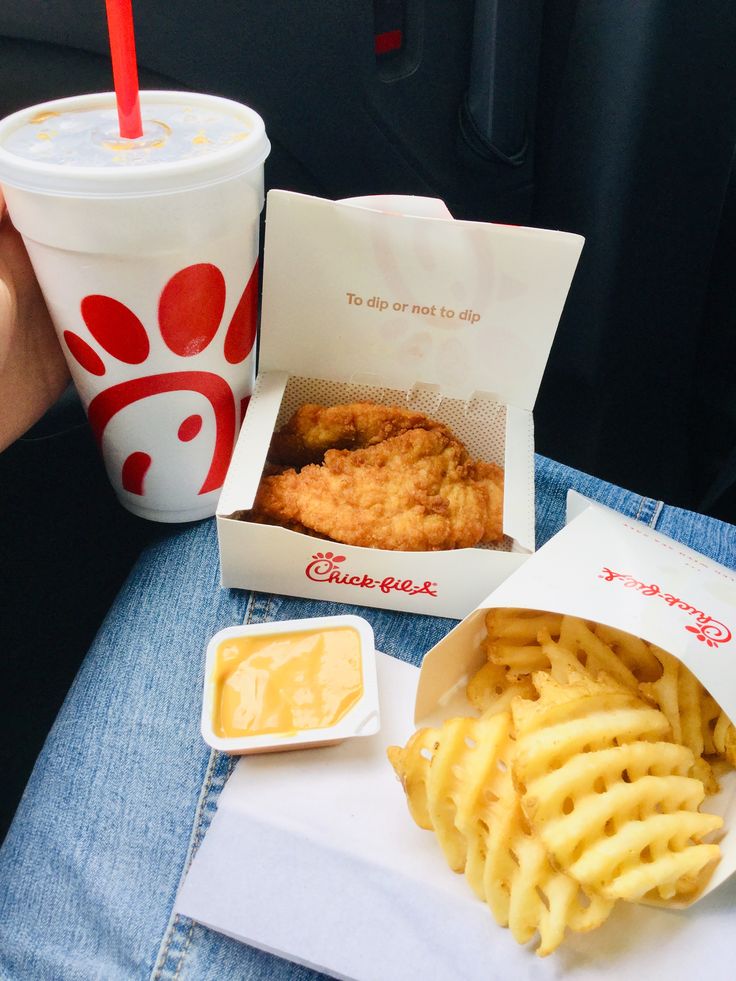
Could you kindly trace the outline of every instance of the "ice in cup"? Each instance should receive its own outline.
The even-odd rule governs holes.
[[[0,122],[0,180],[12,221],[22,234],[113,486],[124,507],[141,516],[158,521],[189,521],[213,515],[254,380],[258,284],[259,218],[263,205],[263,165],[270,149],[262,119],[251,108],[220,97],[181,92],[142,91],[143,137],[133,140],[120,138],[114,93],[102,93],[58,100],[19,111]]]

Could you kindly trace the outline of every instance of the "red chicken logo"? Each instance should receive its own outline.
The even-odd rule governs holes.
[[[138,316],[125,304],[107,295],[89,294],[81,300],[81,316],[99,350],[74,331],[65,329],[63,337],[71,356],[86,372],[99,377],[107,373],[104,354],[125,365],[140,366],[140,374],[103,390],[93,397],[86,411],[98,446],[110,421],[125,408],[143,399],[169,392],[193,392],[205,397],[214,411],[215,437],[210,463],[197,493],[204,494],[220,488],[224,482],[239,423],[244,414],[248,399],[244,398],[238,408],[231,385],[216,373],[196,367],[197,356],[210,347],[219,335],[225,361],[233,366],[246,360],[255,343],[257,319],[258,265],[254,267],[225,332],[220,331],[226,300],[225,278],[219,268],[212,263],[199,263],[182,268],[166,282],[158,301],[158,331],[165,347],[182,361],[182,370],[146,373],[146,364],[151,354],[151,337]],[[122,488],[133,494],[143,495],[145,478],[153,460],[148,452],[133,451],[122,461]],[[203,417],[196,412],[181,419],[177,434],[181,442],[193,441],[202,430]]]

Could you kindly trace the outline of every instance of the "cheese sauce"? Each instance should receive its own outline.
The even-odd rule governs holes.
[[[220,643],[216,651],[213,675],[215,690],[212,721],[215,734],[222,738],[271,733],[285,735],[305,730],[326,728],[335,725],[361,698],[363,691],[360,635],[354,627],[338,627],[286,633],[231,638]]]

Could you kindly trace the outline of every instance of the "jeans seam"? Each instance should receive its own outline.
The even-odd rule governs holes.
[[[216,750],[212,750],[209,759],[207,769],[195,811],[195,818],[185,859],[179,886],[187,873],[194,853],[196,849],[205,809],[205,802],[209,794],[218,754]],[[163,978],[173,942],[176,937],[183,932],[184,924],[181,917],[173,912],[166,929],[162,942],[159,954],[151,977],[152,981],[158,981]],[[187,932],[183,940],[188,946],[188,939],[193,921],[188,921]],[[176,975],[181,970],[177,967]]]
[[[191,941],[195,926],[195,921],[190,919],[188,928],[184,943],[182,947],[178,965],[175,973],[173,977],[173,981],[178,981],[183,968]]]
[[[222,779],[217,781],[216,798],[211,799],[215,771],[218,763],[223,754],[212,749],[196,807],[195,816],[179,885],[180,889],[203,837],[202,830],[206,814],[212,807],[221,792],[237,761],[235,757],[229,757]],[[176,915],[172,911],[159,950],[150,981],[162,981],[172,950],[174,939],[181,938],[181,944],[178,954],[178,962],[171,981],[178,981],[190,947],[196,921]],[[243,624],[247,625],[251,622],[258,603],[255,593],[250,593]],[[268,616],[272,598],[269,594],[265,599],[262,616],[264,620]],[[173,968],[173,964],[168,967],[169,972]]]
[[[643,496],[640,498],[635,517],[635,519],[647,524],[650,527],[655,528],[661,514],[664,505],[662,501],[658,501],[654,499]]]

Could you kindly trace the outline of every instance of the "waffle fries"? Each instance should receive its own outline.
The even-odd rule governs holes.
[[[520,944],[538,935],[537,953],[544,956],[560,945],[567,930],[589,930],[603,923],[618,900],[666,903],[691,898],[699,892],[721,854],[717,844],[707,839],[722,826],[722,818],[699,811],[706,795],[718,789],[711,765],[736,761],[736,731],[715,700],[675,657],[627,633],[572,617],[535,611],[493,610],[487,613],[486,664],[468,681],[467,699],[481,714],[480,718],[454,718],[437,729],[420,729],[403,749],[392,746],[388,756],[404,787],[412,816],[421,827],[434,830],[451,868],[464,872],[472,888]]]
[[[717,845],[700,843],[703,837],[722,826],[721,818],[697,812],[706,795],[702,780],[689,776],[695,762],[689,748],[663,740],[671,731],[666,716],[605,676],[597,682],[574,674],[565,687],[543,672],[535,677],[539,701],[515,700],[512,713],[518,741],[514,769],[524,811],[555,866],[608,900],[671,899],[694,892],[702,874],[721,855]]]
[[[695,756],[695,773],[702,779],[708,793],[717,793],[718,785],[712,770],[712,763],[719,759],[736,767],[736,729],[717,703],[689,670],[666,651],[622,631],[599,624],[589,624],[575,617],[518,610],[490,610],[486,615],[488,662],[502,668],[505,674],[495,674],[495,688],[501,691],[526,683],[534,671],[549,671],[556,680],[566,683],[570,672],[583,669],[592,677],[604,672],[663,712],[672,728],[672,739],[690,748]],[[494,699],[485,698],[483,709],[488,708]]]
[[[390,747],[389,758],[404,787],[412,816],[421,827],[434,830],[450,866],[456,871],[464,871],[477,896],[486,902],[499,925],[508,927],[518,943],[526,943],[539,933],[539,955],[549,954],[562,942],[566,928],[582,932],[600,925],[608,916],[614,904],[553,867],[538,836],[532,833],[511,775],[514,746],[511,715],[508,711],[477,719],[459,718],[449,720],[439,729],[419,729],[404,748]]]

